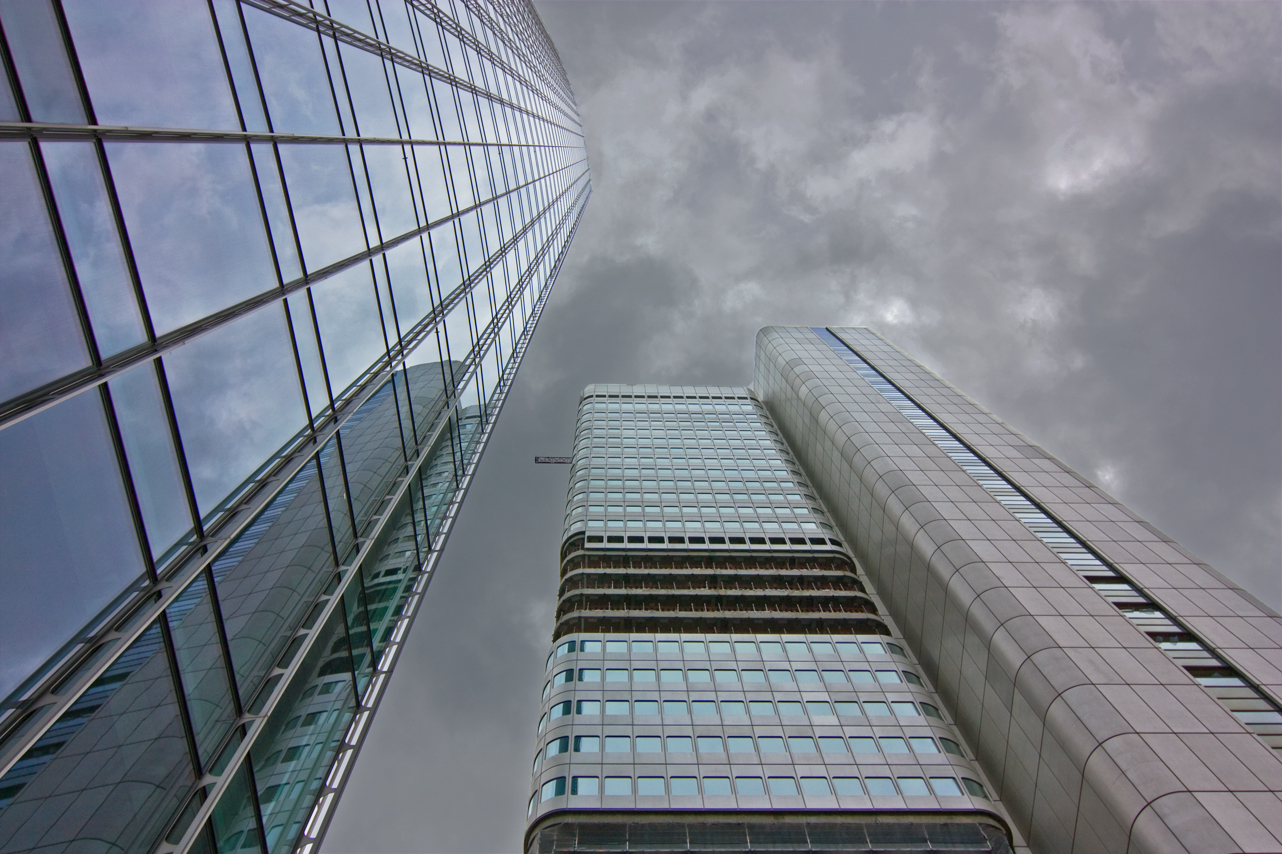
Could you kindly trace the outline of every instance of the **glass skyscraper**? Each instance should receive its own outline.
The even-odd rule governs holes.
[[[767,328],[759,332],[753,388],[595,385],[582,394],[561,550],[558,606],[537,729],[525,846],[528,854],[581,851],[933,851],[1138,852],[1275,851],[1282,845],[1281,618],[1091,484],[868,329]]]
[[[316,851],[589,196],[589,174],[575,102],[555,49],[530,4],[505,0],[158,0],[115,4],[73,0],[0,0],[0,299],[0,851]]]

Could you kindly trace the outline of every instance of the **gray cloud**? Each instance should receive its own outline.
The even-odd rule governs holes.
[[[579,389],[597,381],[751,383],[754,331],[764,324],[871,324],[988,408],[1097,482],[1266,602],[1282,605],[1282,446],[1282,69],[1282,12],[1275,4],[687,4],[573,3],[539,7],[573,81],[589,138],[594,194],[576,241],[326,845],[326,851],[510,851],[519,847],[537,701],[555,594],[555,559],[564,495],[564,473],[531,466],[529,457],[568,449]]]

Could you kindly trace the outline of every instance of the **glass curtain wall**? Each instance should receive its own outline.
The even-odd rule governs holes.
[[[0,757],[0,852],[77,850],[88,843],[121,851],[312,851],[323,832],[591,191],[580,121],[557,54],[530,4],[503,0],[149,0],[121,5],[80,0],[0,0],[0,298]]]

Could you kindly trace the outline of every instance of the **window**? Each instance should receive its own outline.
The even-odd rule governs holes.
[[[892,779],[888,777],[869,777],[865,780],[869,794],[873,796],[893,796],[898,794]]]
[[[547,713],[541,716],[538,725],[537,732],[542,733],[546,726],[548,719]]]
[[[536,803],[537,794],[531,796],[527,806],[527,817],[531,816]]]
[[[600,701],[594,700],[580,700],[576,702],[576,714],[581,715],[599,715],[601,707]]]
[[[758,736],[758,746],[762,754],[785,754],[786,750],[784,744],[784,738],[775,736]]]
[[[964,755],[958,743],[947,738],[941,737],[940,742],[944,752],[954,755],[964,757]]]
[[[744,656],[757,657],[758,653],[755,643],[748,641],[734,641],[734,650],[736,655]]]
[[[648,700],[637,700],[633,702],[634,710],[636,716],[659,716],[658,701]]]
[[[625,715],[629,714],[629,702],[626,700],[605,700],[605,715]]]
[[[931,786],[937,796],[944,797],[957,797],[962,795],[962,792],[954,778],[950,777],[930,777]]]
[[[853,701],[839,701],[835,703],[837,715],[842,716],[851,717],[862,716],[862,712],[858,703]]]
[[[785,642],[785,647],[790,656],[794,658],[804,658],[808,657],[809,651],[806,642],[796,641]]]
[[[639,754],[642,753],[662,753],[661,737],[657,736],[635,736],[635,752]]]
[[[712,655],[729,655],[731,652],[731,643],[724,641],[708,641],[708,652]]]
[[[814,738],[802,736],[790,736],[788,740],[789,749],[795,754],[816,753],[816,748]]]
[[[822,701],[805,701],[807,713],[812,717],[829,717],[833,716],[833,711],[832,707],[828,702]]]
[[[609,668],[605,670],[606,676],[605,681],[608,683],[626,683],[628,680],[628,670],[625,668]]]
[[[572,778],[571,787],[571,794],[579,796],[594,796],[599,794],[599,777],[592,777],[577,776]]]
[[[970,778],[962,777],[962,783],[968,794],[988,800],[989,800],[986,790],[983,785],[979,782]]]
[[[553,677],[552,684],[554,685],[558,685],[570,683],[574,681],[574,669],[568,669],[559,672]]]
[[[598,668],[581,668],[579,671],[579,682],[601,682],[601,670]]]
[[[688,656],[702,656],[706,655],[703,641],[686,640],[682,644],[684,654]]]
[[[687,706],[685,700],[663,700],[663,716],[683,716],[687,714]]]
[[[923,683],[918,675],[910,671],[903,671],[903,676],[906,682],[915,686],[923,687]]]
[[[774,796],[797,796],[799,793],[796,781],[793,777],[770,777],[768,779],[770,794]]]
[[[761,777],[735,777],[735,787],[738,795],[742,797],[765,796],[765,791]]]
[[[864,701],[863,705],[866,713],[870,716],[890,716],[891,712],[887,703],[876,701]]]
[[[657,651],[660,656],[669,655],[680,655],[680,644],[676,641],[657,641]]]
[[[857,754],[864,753],[872,753],[874,754],[879,752],[876,745],[875,739],[871,737],[851,737],[850,740],[852,751]]]
[[[907,742],[901,737],[881,737],[880,741],[883,752],[890,754],[909,753]]]
[[[674,796],[697,796],[699,793],[697,778],[693,777],[672,777],[670,782],[671,786],[671,794]]]
[[[901,684],[901,679],[898,671],[892,670],[876,670],[876,676],[878,682],[889,684]]]
[[[663,796],[666,794],[665,781],[663,777],[637,777],[637,796]]]
[[[922,711],[926,716],[942,720],[942,717],[937,707],[928,703],[922,702],[921,705]]]
[[[778,701],[777,705],[779,716],[804,716],[803,708],[801,702],[789,701]]]
[[[924,779],[920,777],[899,777],[898,780],[900,789],[904,796],[909,797],[916,797],[929,796],[930,792]]]
[[[551,682],[546,683],[542,693],[542,699],[546,700],[549,695],[552,686]]]
[[[759,645],[762,656],[783,657],[784,653],[782,645],[778,642],[761,641]]]
[[[858,643],[854,642],[836,642],[837,653],[842,657],[849,658],[857,658],[862,657],[861,649]]]
[[[703,782],[704,796],[725,797],[732,795],[730,780],[728,777],[703,777]]]
[[[749,701],[748,704],[751,716],[774,716],[774,710],[773,703],[769,701]]]
[[[861,642],[861,646],[865,655],[885,655],[885,650],[880,642]]]
[[[742,671],[742,678],[744,683],[764,683],[765,681],[764,671],[751,669]]]
[[[555,797],[564,796],[566,787],[566,782],[565,777],[558,777],[543,784],[540,791],[540,803]]]
[[[832,781],[834,789],[838,796],[864,797],[864,790],[860,780],[856,777],[834,777]]]
[[[914,752],[920,754],[938,754],[939,751],[932,738],[926,737],[911,737],[909,740]]]
[[[895,716],[900,717],[918,717],[920,714],[915,704],[911,702],[896,701],[891,703]]]
[[[827,642],[813,642],[812,640],[811,645],[812,652],[816,655],[834,655],[834,650],[832,644]]]
[[[745,716],[747,713],[745,703],[741,701],[722,701],[721,706],[721,712],[723,716]]]
[[[893,654],[900,657],[906,657],[904,650],[898,644],[887,642],[886,645],[889,651]]]
[[[804,795],[818,797],[831,796],[832,792],[826,777],[801,777],[801,788]]]
[[[652,669],[633,669],[633,681],[637,683],[655,682],[655,671]]]
[[[560,717],[571,715],[571,701],[564,701],[554,704],[550,709],[549,714],[550,720],[555,720]]]
[[[710,671],[706,669],[691,669],[687,671],[687,680],[691,683],[706,683],[710,682]]]
[[[716,715],[716,701],[704,700],[691,701],[691,711],[693,716],[712,716]]]
[[[726,736],[729,753],[755,754],[756,751],[754,745],[753,738],[749,736]]]
[[[547,743],[545,751],[545,757],[549,758],[569,751],[569,736],[563,736],[551,740]]]
[[[627,641],[617,640],[605,641],[605,652],[609,654],[622,653],[627,653],[628,649]]]
[[[692,738],[688,736],[668,736],[666,745],[668,753],[688,753],[693,752],[693,745]]]
[[[679,683],[683,681],[681,669],[662,669],[660,672],[660,681],[666,683]]]
[[[606,796],[630,796],[632,793],[632,781],[630,777],[606,777],[604,783],[603,794]]]
[[[790,683],[794,680],[791,671],[782,669],[771,669],[769,672],[769,681],[772,683]]]
[[[559,645],[556,649],[556,657],[559,658],[575,651],[576,645],[575,641],[569,641]]]
[[[697,736],[697,741],[698,753],[724,753],[724,746],[721,738],[717,736]]]
[[[626,753],[630,752],[630,736],[608,735],[605,738],[605,752],[610,753]]]
[[[632,643],[632,652],[634,655],[639,654],[649,655],[653,653],[653,646],[651,641],[645,640],[634,640]]]
[[[837,736],[820,736],[818,740],[820,751],[825,754],[839,754],[848,752],[844,738]]]
[[[860,684],[868,684],[875,683],[871,672],[867,670],[850,670],[851,683]]]
[[[848,681],[845,672],[841,670],[824,670],[822,673],[824,682],[831,683],[844,683]]]

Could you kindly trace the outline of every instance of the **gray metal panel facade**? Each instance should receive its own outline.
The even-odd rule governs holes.
[[[1035,851],[1276,851],[1282,848],[1282,760],[1255,734],[859,375],[810,329],[770,327],[759,332],[754,390],[791,446],[1020,830]],[[1149,526],[869,330],[838,329],[843,340],[1050,512],[1265,692],[1276,698],[1281,626],[1276,616]]]

